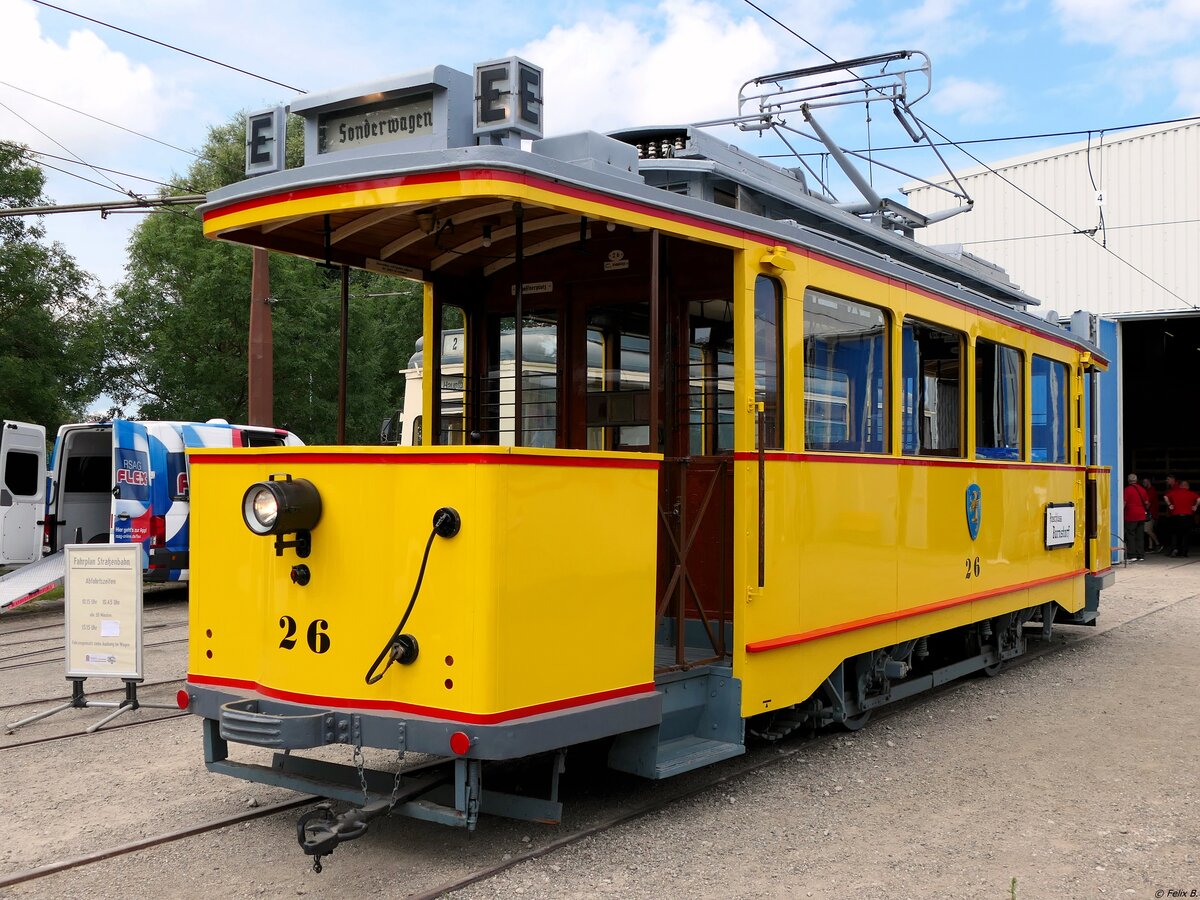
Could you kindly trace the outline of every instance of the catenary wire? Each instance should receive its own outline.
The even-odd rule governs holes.
[[[965,146],[979,144],[1002,143],[1066,137],[1087,136],[1157,126],[1200,122],[1200,116],[1186,117],[1104,127],[1054,132],[1048,132],[962,140],[956,142],[944,141],[931,143],[935,147]],[[784,158],[793,156],[824,157],[828,155],[827,151],[815,151],[801,154],[763,154],[763,159]],[[911,144],[874,148],[873,152],[910,151],[914,149]],[[863,153],[863,149],[845,152]]]
[[[0,85],[7,87],[85,117],[176,151],[181,152],[216,166],[227,175],[234,175],[238,178],[242,178],[242,173],[234,170],[222,162],[167,142],[68,105],[51,99],[6,81],[0,80]],[[191,186],[185,185],[190,189],[195,190]]]
[[[111,184],[115,190],[136,200],[144,199],[132,191],[123,187],[103,173],[96,169],[60,142],[35,125],[19,113],[0,100],[0,107],[8,111],[27,125],[71,155],[81,164],[93,169],[99,175]]]
[[[32,0],[37,4],[93,23],[116,31],[192,57],[275,85],[305,94],[304,90],[233,65],[182,48],[83,14],[49,3],[44,0]]]
[[[24,93],[43,101],[110,126],[138,137],[152,141],[170,149],[184,153],[203,160],[204,157],[192,150],[180,147],[86,112],[36,93],[6,81],[0,80],[0,84],[11,89]]]
[[[1076,236],[1079,232],[1073,231],[1062,231],[1045,233],[963,241],[963,245],[1006,243],[1022,241],[1060,237]],[[1107,225],[1106,230],[1113,231],[1160,227],[1200,223],[1200,218],[1166,220],[1154,222],[1148,222],[1117,226]]]
[[[1200,310],[1200,306],[1196,305],[1169,288],[1145,271],[1106,246],[1098,244],[1094,241],[1094,233],[1079,228],[1064,216],[996,170],[963,147],[956,148],[991,174],[995,176],[1072,229],[1074,233],[1092,237],[1092,243],[1099,247],[1119,262],[1137,273],[1169,295],[1190,308]],[[943,139],[953,144],[951,140],[935,128],[914,115],[914,120]]]
[[[1062,215],[1000,173],[959,144],[951,140],[944,134],[915,115],[910,108],[909,112],[917,124],[938,136],[992,174],[1000,179],[1072,229],[1073,233],[1089,235],[1087,231],[1080,229]],[[1097,245],[1119,262],[1137,273],[1181,303],[1193,309],[1200,310],[1200,306],[1193,304],[1140,268],[1105,246]],[[839,62],[835,58],[762,9],[750,0],[743,0],[750,6],[795,36],[808,46],[828,59],[832,62]]]
[[[10,141],[0,139],[0,145],[11,147],[31,161],[40,164],[41,159],[52,159],[74,164],[76,160],[27,147]],[[156,179],[106,167],[93,165],[89,167],[100,171],[115,174],[167,188],[173,188],[177,185]],[[183,186],[192,189],[189,185]]]

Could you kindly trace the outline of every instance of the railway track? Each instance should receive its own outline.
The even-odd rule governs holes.
[[[74,731],[62,734],[16,742],[9,744],[0,744],[0,753],[43,744],[47,744],[94,734],[84,731]],[[107,733],[123,729],[135,728],[157,723],[166,720],[181,718],[189,714],[185,712],[176,712],[147,719],[129,722],[118,723],[105,726],[102,732]]]
[[[60,639],[58,634],[45,637],[39,638],[25,638],[20,640],[0,643],[0,650],[7,650],[14,647]],[[158,623],[143,623],[143,632],[161,630],[165,628],[180,627],[186,627],[188,623],[186,618],[178,621]],[[62,645],[29,652],[49,652],[53,650],[63,650]],[[5,662],[18,657],[15,656],[0,656],[0,662]],[[63,630],[60,622],[57,626],[58,630]],[[52,626],[39,626],[39,629],[44,629]]]
[[[70,695],[62,695],[53,697],[36,698],[13,703],[0,704],[0,711],[41,705],[53,703],[60,704],[70,700]],[[175,678],[139,683],[138,687],[139,691],[158,686],[183,683],[184,678]],[[126,690],[124,687],[113,688],[93,691],[88,691],[88,696],[92,698],[115,694],[124,694]]]
[[[19,661],[8,665],[0,665],[0,672],[25,668],[52,663],[60,663],[64,661],[62,654],[44,659]],[[13,660],[23,659],[28,656],[38,655],[52,652],[61,654],[64,648],[60,646],[37,651],[31,651],[0,658],[0,662],[7,662]],[[170,640],[144,643],[142,648],[146,649],[173,645],[187,642],[187,637]]]
[[[496,863],[479,868],[462,876],[406,895],[412,900],[430,900],[488,880],[523,863],[535,860],[746,776],[794,758],[843,737],[840,732],[825,732],[809,738],[790,737],[778,742],[764,742],[743,757],[723,764],[707,777],[697,777],[673,790],[663,791],[652,799],[624,808],[619,812]],[[304,797],[277,803],[33,868],[0,878],[0,889],[64,872],[83,868],[106,860],[212,832],[237,824],[300,809],[319,801],[314,797]],[[1133,617],[1117,625],[1095,632],[1079,631],[1074,639],[1033,645],[1022,657],[1005,663],[1004,671],[1014,670],[1190,600],[1200,595],[1190,595]],[[877,711],[870,729],[907,710],[921,705],[964,684],[960,679]],[[128,723],[124,728],[153,722]],[[152,721],[177,717],[165,716]]]

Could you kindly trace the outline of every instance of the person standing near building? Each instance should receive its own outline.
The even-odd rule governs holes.
[[[1189,552],[1190,537],[1196,511],[1200,504],[1200,496],[1191,490],[1188,481],[1181,481],[1170,487],[1163,497],[1170,523],[1171,543],[1172,547],[1170,555],[1174,557],[1187,557]]]
[[[1146,541],[1147,541],[1146,552],[1155,553],[1162,551],[1162,544],[1156,533],[1156,525],[1160,512],[1160,501],[1158,492],[1153,486],[1150,478],[1146,477],[1141,480],[1141,486],[1147,495],[1149,504],[1148,517],[1145,523]]]
[[[1139,485],[1137,475],[1132,473],[1127,476],[1127,482],[1123,496],[1126,557],[1128,561],[1144,560],[1145,524],[1149,516],[1149,501],[1145,491]]]

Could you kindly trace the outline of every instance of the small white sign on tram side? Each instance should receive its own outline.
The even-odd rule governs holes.
[[[1075,546],[1076,526],[1075,506],[1073,502],[1048,504],[1045,510],[1045,549],[1065,548]]]
[[[98,676],[140,681],[142,677],[142,549],[140,544],[88,544],[66,546],[65,596],[66,628],[66,666],[68,679]]]

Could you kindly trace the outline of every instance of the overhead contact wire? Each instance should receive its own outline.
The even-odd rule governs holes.
[[[36,4],[79,18],[124,34],[189,56],[196,59],[212,64],[303,94],[308,93],[302,89],[253,72],[171,44],[59,6],[49,3],[44,0],[33,0]]]

